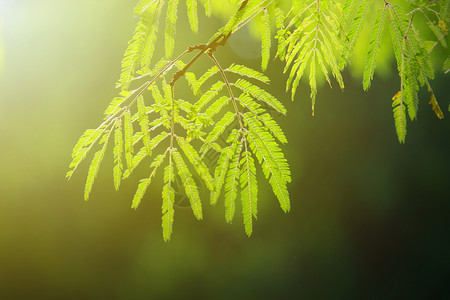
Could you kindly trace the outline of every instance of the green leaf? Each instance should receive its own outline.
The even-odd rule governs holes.
[[[247,1],[242,1],[240,6],[237,10],[235,14],[231,17],[225,25],[219,32],[222,33],[227,34],[236,30],[243,21],[244,23],[246,19],[257,11],[259,7],[258,4],[261,5],[265,2],[263,1],[258,1],[260,3],[255,3],[256,1],[249,1],[245,0]]]
[[[447,57],[443,64],[443,68],[442,68],[444,73],[447,74],[449,71],[450,73],[450,56],[448,57]]]
[[[345,21],[348,21],[349,17],[353,14],[355,7],[356,2],[359,2],[356,0],[345,0],[342,10],[342,13],[345,18]],[[351,23],[350,26],[352,25]]]
[[[76,144],[72,152],[72,160],[68,168],[71,168],[65,176],[70,179],[74,172],[87,155],[95,143],[101,136],[105,131],[107,126],[103,124],[96,129],[89,129],[85,131]]]
[[[250,129],[247,137],[250,144],[250,147],[257,158],[262,167],[265,177],[268,178],[274,192],[278,199],[283,210],[287,213],[290,209],[290,203],[289,196],[286,184],[291,181],[290,170],[286,160],[278,145],[274,139],[265,129],[262,125],[253,115],[246,113],[244,117]]]
[[[205,1],[204,2],[205,14],[209,17],[211,16],[212,8],[212,0],[207,0]]]
[[[89,168],[87,179],[85,186],[85,190],[84,197],[85,200],[88,200],[91,190],[92,192],[92,187],[98,172],[101,163],[103,159],[111,132],[109,129],[102,138],[100,142],[103,146],[100,150],[96,152],[92,161]]]
[[[204,163],[201,159],[196,150],[182,137],[176,136],[178,144],[198,174],[204,181],[208,189],[211,191],[214,189],[213,183],[214,181],[210,173],[209,169]]]
[[[124,115],[124,130],[125,152],[125,158],[127,163],[127,167],[130,169],[134,166],[132,165],[133,155],[133,127],[131,118],[131,114],[129,110],[127,110]]]
[[[173,208],[175,197],[175,193],[171,185],[174,180],[174,173],[172,159],[172,150],[169,150],[169,164],[166,166],[164,174],[164,186],[162,192],[162,197],[163,201],[162,206],[162,219],[163,237],[166,242],[169,241],[173,230],[174,214],[174,206]]]
[[[297,43],[297,40],[304,31],[305,29],[310,27],[315,22],[311,15],[306,17],[302,22],[287,39],[286,42],[288,45],[286,56],[286,61],[285,72],[290,66],[299,51],[306,49],[303,46],[311,37],[315,30],[311,30],[303,34],[301,39]]]
[[[72,154],[73,158],[77,157],[79,152],[85,152],[86,150],[82,149],[89,146],[97,140],[100,136],[103,131],[101,127],[100,128],[94,129],[87,129],[82,135],[78,141],[73,149]],[[72,163],[71,166],[72,168]]]
[[[402,69],[402,62],[405,58],[404,54],[405,50],[404,37],[405,33],[403,33],[403,25],[400,20],[396,19],[396,14],[394,10],[390,8],[390,19],[389,17],[390,25],[390,30],[393,48],[396,60],[397,60],[397,68],[400,73]],[[403,74],[398,74],[401,76]]]
[[[428,21],[427,24],[430,29],[433,33],[444,48],[448,47],[447,46],[446,38],[441,30],[437,25],[430,21]]]
[[[116,85],[118,87],[122,87],[122,90],[127,90],[133,78],[134,73],[138,68],[140,64],[140,59],[142,58],[144,46],[147,50],[146,55],[151,55],[153,53],[151,45],[156,41],[156,27],[158,23],[159,16],[158,11],[159,2],[156,1],[151,2],[149,7],[143,11],[135,30],[134,34],[125,52],[122,62],[122,69],[119,81]],[[151,42],[147,43],[148,39]]]
[[[267,70],[267,66],[270,58],[271,38],[270,19],[270,17],[267,11],[267,9],[264,9],[263,20],[263,24],[261,29],[262,39],[262,52],[261,50],[262,56],[262,62],[261,66],[263,71]]]
[[[170,58],[172,56],[174,48],[175,42],[176,25],[177,19],[177,12],[178,0],[169,0],[167,10],[166,22],[165,33],[165,52],[166,58]]]
[[[149,73],[154,51],[155,51],[155,46],[157,39],[157,35],[159,27],[159,21],[161,13],[162,7],[158,1],[158,6],[150,8],[154,10],[154,15],[151,21],[151,26],[148,30],[149,34],[147,39],[141,51],[142,53],[140,64],[141,69],[140,74]]]
[[[134,11],[135,15],[140,15],[142,14],[154,4],[155,3],[160,1],[158,0],[140,0],[136,6]]]
[[[155,101],[155,104],[159,105],[157,106],[162,106],[165,104],[167,104],[159,89],[156,85],[152,85],[151,88],[152,96]]]
[[[246,92],[253,97],[258,100],[264,102],[270,106],[278,112],[283,114],[285,115],[286,114],[286,110],[284,106],[273,96],[264,90],[254,85],[243,79],[239,79],[233,84],[237,87],[243,91]]]
[[[372,4],[372,0],[363,0],[359,2],[358,10],[352,21],[347,33],[344,36],[344,40],[343,47],[340,58],[339,63],[339,69],[343,70],[347,64],[352,53],[357,40],[361,32],[368,12]],[[354,2],[358,1],[351,1],[352,6]]]
[[[241,168],[240,180],[241,192],[241,201],[245,230],[246,234],[250,237],[252,233],[253,221],[253,217],[257,218],[257,191],[256,170],[253,158],[248,150],[244,149],[241,161],[240,160]]]
[[[344,89],[344,84],[342,76],[337,62],[335,56],[333,49],[337,49],[339,50],[341,46],[340,45],[336,39],[334,34],[333,34],[329,32],[330,36],[332,37],[331,42],[329,40],[326,35],[324,35],[321,31],[322,40],[320,40],[321,49],[324,55],[326,61],[331,70],[334,77],[338,83],[341,89]]]
[[[146,146],[148,156],[151,156],[152,150],[151,140],[149,130],[150,130],[149,126],[149,122],[146,111],[146,107],[142,96],[138,98],[138,104],[139,122],[141,129],[142,133],[142,137],[145,148]]]
[[[222,118],[221,120],[216,123],[214,127],[210,132],[206,139],[204,147],[207,149],[201,150],[201,152],[203,152],[207,151],[209,145],[217,140],[218,138],[227,128],[234,120],[236,115],[231,112],[229,110]]]
[[[238,143],[238,139],[239,135],[237,130],[233,130],[230,135],[229,139],[232,140],[231,145],[223,149],[222,149],[216,168],[214,172],[214,188],[211,194],[211,205],[215,206],[219,198],[223,185],[225,181],[225,176],[227,173],[230,162],[234,155],[237,149]]]
[[[448,22],[449,20],[448,10],[449,4],[449,0],[442,0],[439,12],[439,16],[440,20],[445,21],[443,22]]]
[[[210,119],[220,112],[221,109],[229,102],[230,98],[226,96],[223,96],[216,100],[215,100],[213,104],[211,104],[205,112],[205,116]]]
[[[215,64],[214,66],[207,70],[197,81],[195,86],[192,86],[193,93],[196,95],[197,95],[202,85],[209,79],[214,75],[218,73],[219,71],[218,67]]]
[[[200,198],[198,193],[198,189],[196,184],[188,168],[179,152],[175,150],[173,151],[173,155],[179,175],[181,179],[187,196],[190,202],[192,210],[197,219],[200,220],[202,219],[202,206]]]
[[[123,121],[119,120],[116,122],[115,129],[115,136],[114,138],[115,144],[113,152],[114,156],[114,160],[115,164],[113,170],[114,185],[116,190],[118,190],[119,189],[122,177],[123,167],[122,159],[123,153],[123,143],[122,122]]]
[[[313,48],[313,44],[311,41],[309,44],[305,46],[301,52],[296,60],[297,61],[292,68],[288,79],[286,85],[286,91],[288,91],[290,85],[293,79],[294,79],[291,90],[292,92],[291,98],[293,101],[295,97],[295,93],[300,80],[308,64],[310,58],[314,52]]]
[[[137,209],[146,192],[148,187],[150,184],[152,179],[155,175],[157,170],[162,164],[166,155],[167,151],[162,154],[158,155],[152,163],[151,166],[153,169],[148,178],[142,179],[141,179],[136,192],[133,198],[132,205],[132,209]]]
[[[120,93],[122,97],[115,97],[110,103],[104,113],[105,117],[105,118],[114,114],[115,114],[120,111],[120,106],[131,97],[134,91],[123,91]]]
[[[191,72],[186,72],[184,76],[186,79],[194,94],[195,96],[196,94],[195,90],[196,92],[198,89],[198,82],[196,78],[195,73]]]
[[[235,65],[233,64],[228,68],[224,70],[254,79],[258,80],[264,83],[268,83],[271,81],[268,77],[261,73],[248,67],[241,65]]]
[[[238,186],[238,181],[240,174],[240,155],[242,151],[243,145],[241,142],[235,150],[226,175],[225,184],[225,198],[224,196],[225,204],[225,217],[227,222],[231,223],[234,217],[236,206],[235,202],[237,195],[239,184]]]
[[[386,19],[385,13],[386,5],[382,8],[378,9],[376,20],[372,30],[369,45],[367,56],[365,61],[363,77],[363,87],[365,91],[370,87],[374,72],[376,64],[376,59],[379,51],[380,45],[382,38],[384,29],[385,17]]]
[[[282,143],[287,143],[287,139],[284,133],[281,128],[272,117],[269,113],[266,113],[259,116],[258,115],[258,120],[267,128],[268,128],[275,138],[276,138]]]
[[[198,29],[198,25],[197,8],[197,0],[186,0],[187,9],[188,13],[189,22],[191,27],[191,30],[195,33],[197,33]]]
[[[276,26],[278,30],[276,38],[278,41],[277,55],[278,55],[281,61],[284,61],[286,52],[285,51],[286,43],[285,45],[286,37],[285,39],[286,32],[284,24],[284,19],[285,19],[283,11],[277,7],[275,10],[276,18]]]
[[[408,59],[409,54],[406,54],[404,60],[403,58],[404,63],[403,72],[399,72],[402,78],[402,95],[403,101],[407,106],[409,115],[411,120],[415,120],[418,108],[418,92],[419,86],[417,82],[416,74],[417,74],[420,67],[415,64],[413,60]]]
[[[137,154],[133,156],[131,165],[132,167],[127,169],[124,173],[123,175],[123,179],[124,179],[128,178],[135,169],[142,161],[142,160],[148,156],[148,152],[147,147],[143,146],[145,147],[141,148]],[[161,132],[160,134],[155,137],[150,141],[151,149],[152,150],[154,150],[163,140],[169,136],[169,133],[165,132]]]
[[[200,98],[195,105],[195,111],[200,112],[204,106],[205,106],[216,97],[225,85],[222,81],[218,81],[205,93]]]
[[[393,102],[392,107],[393,105],[394,118],[397,135],[400,143],[405,143],[406,131],[406,125],[407,121],[406,116],[406,110],[405,106],[403,103],[402,91],[396,93],[396,95],[392,98]]]
[[[264,109],[261,109],[259,103],[254,102],[247,94],[243,94],[238,98],[237,98],[241,105],[251,112],[264,126],[266,128],[282,143],[288,143],[284,133],[277,123],[273,119],[270,113],[266,113]]]

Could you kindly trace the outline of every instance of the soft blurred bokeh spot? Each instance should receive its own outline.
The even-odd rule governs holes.
[[[151,187],[138,210],[131,210],[131,200],[139,178],[138,173],[125,183],[119,192],[114,192],[111,168],[111,155],[106,156],[89,202],[83,202],[83,188],[88,162],[69,183],[65,178],[72,148],[83,131],[98,125],[107,104],[116,94],[114,84],[119,75],[121,58],[136,21],[132,14],[136,0],[59,1],[55,0],[0,0],[0,299],[445,299],[448,295],[448,280],[450,276],[450,163],[449,114],[442,120],[437,119],[426,101],[422,101],[417,122],[409,123],[406,145],[398,144],[393,123],[391,99],[399,83],[395,75],[376,78],[370,91],[363,93],[360,80],[346,74],[346,88],[344,92],[324,86],[319,92],[316,107],[316,116],[312,118],[308,87],[302,84],[293,103],[285,92],[281,63],[270,61],[272,83],[269,89],[286,104],[289,116],[278,118],[290,142],[284,148],[293,173],[293,182],[289,185],[293,209],[287,215],[283,213],[269,188],[261,183],[259,216],[252,238],[245,237],[240,214],[231,225],[225,223],[223,202],[212,208],[204,201],[205,219],[198,223],[188,208],[178,207],[175,213],[174,233],[170,242],[163,243],[160,224],[160,188],[157,183]],[[224,65],[234,62],[246,63],[258,69],[260,62],[251,52],[256,51],[248,31],[242,31],[217,53]],[[181,29],[177,33],[178,51],[186,45],[206,40],[221,23],[216,19],[207,19],[201,15],[199,37]],[[448,106],[449,92],[448,77],[440,72],[432,84],[443,109]]]

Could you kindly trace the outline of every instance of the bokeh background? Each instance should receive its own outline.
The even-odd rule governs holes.
[[[391,98],[400,84],[394,73],[376,77],[370,92],[362,93],[361,80],[346,73],[346,88],[344,92],[326,87],[319,90],[315,117],[311,116],[309,89],[303,84],[294,103],[285,92],[279,63],[271,62],[273,81],[269,89],[288,106],[288,117],[278,118],[290,142],[283,147],[291,166],[294,181],[289,185],[292,202],[292,212],[284,214],[267,187],[261,186],[259,216],[252,238],[246,238],[239,213],[233,225],[225,224],[223,202],[213,208],[205,201],[203,222],[196,221],[188,208],[176,209],[173,237],[169,243],[163,243],[160,224],[160,188],[154,184],[137,211],[129,208],[140,172],[126,182],[118,193],[113,188],[110,155],[106,157],[89,202],[82,201],[87,161],[69,183],[65,178],[72,148],[85,128],[96,127],[108,102],[116,95],[114,84],[119,75],[121,57],[137,20],[131,16],[136,0],[59,1],[55,0],[0,0],[0,189],[0,299],[445,299],[449,299],[450,259],[450,116],[447,111],[449,96],[449,77],[439,72],[432,84],[447,118],[438,120],[427,103],[428,96],[424,90],[417,122],[409,122],[406,145],[398,144],[392,117]],[[251,52],[258,51],[259,44],[251,45],[248,32],[242,30],[217,54],[225,65],[232,62],[248,64],[257,68],[260,63]],[[178,31],[178,50],[192,41],[204,41],[221,24],[219,20],[201,18],[200,36],[194,37],[187,31]],[[179,22],[187,22],[183,13]]]

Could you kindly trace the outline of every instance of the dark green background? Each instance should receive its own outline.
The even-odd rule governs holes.
[[[213,208],[205,201],[203,222],[196,221],[190,209],[176,209],[173,239],[164,244],[161,232],[160,187],[153,185],[137,212],[129,208],[140,174],[127,181],[119,192],[114,192],[111,171],[111,155],[107,156],[89,202],[83,202],[83,188],[88,162],[84,164],[69,183],[65,178],[73,145],[86,128],[96,127],[108,102],[117,93],[113,86],[120,72],[120,60],[136,21],[131,15],[135,0],[58,1],[54,0],[0,0],[0,36],[4,49],[3,67],[0,73],[0,299],[400,299],[448,299],[450,271],[450,216],[449,177],[450,158],[448,101],[449,97],[448,77],[439,72],[432,84],[446,116],[445,120],[438,120],[427,103],[428,96],[424,90],[417,123],[408,122],[408,133],[405,146],[398,143],[392,119],[391,99],[399,84],[398,76],[376,77],[370,92],[362,93],[361,80],[346,75],[346,88],[344,92],[326,87],[319,90],[315,117],[311,116],[309,89],[303,84],[294,103],[286,93],[279,63],[271,63],[273,81],[269,89],[286,104],[289,116],[278,118],[290,143],[283,147],[291,166],[293,180],[290,186],[292,212],[284,214],[266,184],[261,180],[259,214],[252,238],[245,237],[240,213],[232,225],[225,224],[223,202]],[[243,32],[217,53],[224,65],[233,62],[258,66],[259,61],[237,56],[233,51],[250,47],[247,33]],[[219,22],[201,19],[200,37],[192,38],[190,31],[180,31],[177,37],[178,51],[192,40],[205,41]]]

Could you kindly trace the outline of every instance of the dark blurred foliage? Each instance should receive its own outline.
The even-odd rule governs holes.
[[[113,87],[119,73],[121,56],[134,26],[132,15],[134,0],[112,1],[0,0],[1,29],[5,56],[0,78],[0,299],[449,299],[448,281],[450,277],[450,208],[449,185],[450,149],[448,103],[449,96],[448,77],[440,73],[432,84],[447,118],[438,121],[425,99],[421,102],[418,122],[409,123],[406,144],[401,146],[397,140],[392,116],[391,99],[399,84],[394,72],[390,78],[377,78],[368,93],[362,93],[361,79],[347,78],[345,92],[325,87],[319,90],[315,117],[311,116],[309,90],[303,84],[294,103],[285,92],[280,63],[271,62],[273,81],[270,88],[288,107],[288,116],[278,118],[290,142],[284,147],[293,173],[293,181],[290,185],[292,208],[290,213],[284,215],[266,184],[260,184],[259,218],[251,238],[245,236],[239,213],[232,225],[225,224],[223,202],[212,209],[205,198],[205,220],[196,222],[189,208],[176,209],[174,233],[171,242],[163,243],[160,225],[160,188],[155,181],[138,211],[130,210],[131,201],[139,176],[146,173],[145,169],[126,182],[118,193],[113,190],[110,154],[102,167],[90,200],[84,203],[82,195],[88,161],[69,183],[65,177],[72,147],[84,129],[96,126],[101,119],[103,109],[116,92]],[[240,42],[236,40],[216,54],[224,63],[239,62],[258,67],[259,61],[237,56]],[[201,19],[202,24],[213,24],[202,29],[196,40],[205,40],[218,24],[213,20]],[[189,43],[189,34],[179,34],[179,46]],[[245,32],[236,37],[246,38]]]

